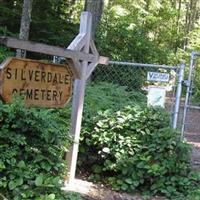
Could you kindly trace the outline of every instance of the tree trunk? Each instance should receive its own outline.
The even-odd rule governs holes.
[[[181,10],[182,0],[179,0],[178,5],[178,9],[177,22],[176,24],[178,29],[179,26],[179,22],[181,14]]]
[[[178,3],[178,8],[176,8],[178,13],[177,14],[176,29],[177,35],[179,35],[180,31],[180,27],[181,27],[179,23],[180,21],[181,15],[182,1],[183,0],[179,0]],[[177,37],[175,48],[175,54],[177,52],[179,45],[179,37]]]
[[[93,20],[92,18],[92,38],[94,39],[95,34],[96,30],[98,24],[101,19],[102,14],[104,5],[104,0],[85,0],[85,9],[83,10],[88,11],[92,13]]]
[[[29,38],[30,24],[31,18],[32,4],[32,0],[24,0],[23,5],[22,15],[21,20],[20,30],[19,39],[26,40],[30,39]],[[18,49],[16,53],[17,58],[18,57],[25,58],[26,56],[26,51]]]

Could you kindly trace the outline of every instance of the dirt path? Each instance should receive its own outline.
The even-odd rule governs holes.
[[[63,189],[67,191],[71,191],[80,193],[84,199],[85,200],[145,200],[139,195],[130,195],[126,193],[122,193],[116,192],[110,189],[103,185],[97,184],[91,183],[93,182],[84,181],[79,179],[75,179],[74,183],[70,185],[66,185],[65,189],[64,187]],[[164,198],[158,197],[153,197],[149,199],[147,200],[165,200]]]
[[[198,133],[193,133],[189,132],[191,133],[186,133],[185,136],[186,140],[192,145],[191,163],[193,169],[199,171],[200,171],[200,134]]]
[[[196,170],[200,171],[200,109],[199,109],[192,108],[188,109],[186,120],[185,129],[184,137],[188,143],[192,144],[191,164],[191,165],[194,170]],[[182,121],[183,115],[183,111],[184,107],[185,99],[182,99],[179,113],[178,122],[178,130],[181,130]],[[166,100],[166,111],[167,109],[170,113],[171,111],[173,102],[175,101],[169,96]]]
[[[198,109],[190,109],[192,108],[188,109],[185,125],[185,130],[184,137],[188,143],[189,143],[192,145],[191,164],[193,169],[200,171],[200,110]],[[183,102],[180,108],[179,124],[183,123],[182,122],[183,110]]]

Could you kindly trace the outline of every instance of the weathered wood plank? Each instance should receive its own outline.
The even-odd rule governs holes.
[[[109,60],[109,58],[101,56],[97,58],[97,55],[88,54],[83,52],[73,50],[69,49],[65,49],[60,47],[48,45],[42,43],[38,43],[29,41],[26,41],[14,38],[8,37],[0,36],[0,43],[5,45],[8,47],[18,49],[23,49],[28,51],[41,53],[54,56],[54,55],[62,57],[74,59],[75,58],[82,61],[85,60],[89,62],[94,62],[97,60],[99,60],[99,64],[107,65]],[[81,70],[78,67],[77,71]]]
[[[8,37],[2,37],[1,35],[0,39],[0,43],[6,45],[6,46],[11,48],[27,50],[28,51],[41,53],[55,56],[54,55],[63,57],[68,58],[72,58],[72,59],[76,57],[78,59],[83,61],[84,60],[91,62],[97,58],[93,55],[88,53],[88,54],[83,52],[67,49],[62,48],[60,47],[48,45],[42,43],[38,43],[30,41],[26,41],[14,38]]]
[[[109,63],[109,58],[107,57],[100,56],[99,59],[98,63],[104,65],[108,65]]]
[[[95,67],[97,66],[98,62],[95,63],[94,61],[93,63],[91,63],[88,65],[86,78],[88,79],[93,71],[94,71]]]
[[[86,34],[82,33],[81,33],[77,35],[70,45],[69,45],[67,49],[73,50],[77,50],[77,51],[82,49],[85,44],[86,36]]]
[[[68,47],[67,49],[70,50],[75,51],[73,50],[79,51],[83,48],[85,44],[86,38],[87,35],[85,33],[81,32],[80,32],[71,43]],[[81,72],[81,64],[79,58],[75,57],[74,59],[73,57],[73,61],[75,65],[79,75],[78,77],[80,80]]]
[[[71,135],[74,139],[74,143],[67,156],[67,158],[70,174],[69,179],[69,183],[72,183],[74,179],[75,175],[77,159],[78,154],[79,142],[81,126],[82,118],[83,107],[85,90],[87,75],[87,73],[88,61],[83,61],[81,64],[81,75],[80,80],[76,79],[74,83],[73,98],[72,107],[71,122],[71,126],[70,131]],[[92,17],[91,13],[87,12],[82,12],[81,17],[80,29],[80,33],[86,34],[86,37],[85,44],[82,51],[85,53],[89,53],[89,48],[91,36],[91,31]]]

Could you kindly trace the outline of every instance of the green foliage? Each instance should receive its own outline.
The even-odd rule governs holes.
[[[70,5],[70,1],[62,0],[57,1],[53,0],[42,1],[40,0],[35,0],[34,2],[33,0],[32,18],[30,36],[31,39],[37,41],[53,45],[67,46],[73,39],[76,34],[77,34],[79,27],[78,21],[74,19],[74,22],[72,22],[73,15],[73,5]],[[76,7],[76,11],[74,11],[80,14],[80,11],[78,7]]]
[[[125,106],[125,105],[134,104],[140,102],[141,105],[146,105],[147,100],[146,96],[142,93],[137,91],[127,91],[127,87],[122,86],[115,84],[104,82],[99,82],[97,83],[92,83],[88,84],[86,88],[84,105],[83,116],[83,132],[88,127],[90,123],[93,124],[94,119],[97,115],[98,113],[109,109],[110,110],[116,111]],[[70,103],[68,107],[67,105],[64,109],[57,109],[53,111],[61,119],[65,125],[65,129],[69,128],[68,124],[70,123],[71,107]]]
[[[186,198],[188,200],[200,200],[200,185],[199,187],[200,181],[200,172],[196,171],[198,172],[192,172],[190,175],[191,181],[192,179],[195,183],[195,184],[191,190],[187,192],[189,193]]]
[[[56,114],[53,114],[52,110],[48,110],[33,108],[25,108],[21,100],[17,98],[11,105],[0,103],[0,194],[11,200],[23,200],[27,199],[44,200],[58,200],[73,199],[71,193],[69,196],[60,190],[67,172],[66,167],[66,163],[63,159],[64,153],[70,144],[70,140],[64,128],[65,127],[63,123]]]
[[[196,0],[192,3],[192,0],[178,1],[173,1],[165,0],[161,1],[127,0],[116,0],[105,3],[103,17],[99,28],[96,35],[96,41],[101,53],[113,59],[130,61],[172,64],[179,62],[180,56],[180,52],[188,48],[189,52],[193,49],[200,49],[199,34],[199,19],[198,12],[200,5]],[[66,47],[72,40],[78,32],[80,14],[83,9],[84,1],[60,0],[48,0],[44,1],[38,0],[33,0],[32,16],[30,32],[30,40],[33,40]],[[20,28],[20,22],[22,11],[23,0],[18,1],[12,0],[7,1],[3,0],[0,4],[0,35],[18,36]],[[27,55],[31,57],[37,57],[32,53]],[[40,55],[40,58],[45,56]]]
[[[189,51],[195,48],[199,50],[200,46],[198,37],[199,33],[199,18],[197,14],[200,4],[195,2],[193,6],[188,6],[191,2],[188,0],[181,2],[181,10],[179,10],[178,1],[172,1],[166,0],[160,1],[128,0],[116,0],[104,5],[104,11],[100,26],[96,35],[96,41],[101,53],[113,59],[141,62],[162,63],[168,63],[173,64],[179,62],[179,52],[187,47]],[[30,40],[38,41],[56,45],[67,46],[72,40],[78,32],[80,14],[83,9],[84,1],[58,0],[45,0],[47,1],[33,0],[32,16],[30,32]],[[0,6],[0,35],[18,36],[20,28],[20,22],[22,11],[22,0],[18,1],[12,0],[8,1],[2,0]],[[29,56],[36,57],[32,52]]]
[[[13,53],[12,52],[8,50],[9,49],[5,47],[0,45],[0,63],[3,61],[8,57],[13,56]]]
[[[103,180],[117,190],[122,190],[132,192],[136,190],[148,191],[152,194],[161,194],[173,199],[174,196],[180,196],[186,192],[193,182],[189,177],[189,156],[190,150],[189,145],[183,142],[180,142],[180,137],[178,133],[169,128],[169,118],[163,109],[142,107],[138,105],[133,105],[124,108],[117,112],[107,111],[98,114],[98,116],[88,126],[84,133],[85,137],[83,141],[82,150],[80,156],[82,160],[81,164],[87,168],[91,167],[91,179],[98,181]]]
[[[99,82],[97,83],[91,84],[87,86],[86,91],[84,114],[84,118],[90,118],[96,116],[99,111],[104,111],[108,109],[110,109],[116,111],[126,105],[132,104],[138,102],[145,105],[147,100],[146,96],[140,92],[134,91],[127,91],[127,87],[121,86],[117,84],[115,84],[104,82]]]
[[[14,55],[13,52],[4,46],[2,45],[0,45],[0,63],[6,59],[6,58]],[[6,24],[1,23],[1,20],[3,20],[3,18],[1,18],[0,23],[0,35],[3,36],[14,36],[9,30],[8,32],[7,26],[4,25]],[[0,10],[1,14],[0,15],[4,14],[2,13],[3,9],[4,6],[1,3],[0,5]],[[6,14],[8,14],[7,12]]]
[[[89,154],[87,154],[90,148],[92,149],[93,147],[87,144],[89,141],[90,136],[91,132],[93,129],[95,124],[98,120],[96,116],[100,113],[101,113],[107,110],[114,111],[120,110],[122,108],[126,105],[135,104],[141,103],[141,106],[145,106],[147,101],[147,99],[145,95],[141,93],[136,91],[128,92],[126,87],[123,87],[116,84],[107,83],[105,82],[101,82],[103,83],[91,84],[86,87],[86,91],[83,118],[81,136],[81,142],[80,146],[79,161],[78,159],[79,166],[83,166],[84,160],[88,160],[88,163],[92,160]],[[66,114],[65,114],[61,116],[66,116]]]
[[[8,57],[14,56],[14,54],[11,50],[6,47],[2,45],[0,45],[0,63],[2,62]],[[7,30],[7,28],[3,26],[1,27],[0,25],[0,35],[3,36],[7,36],[5,35],[9,36],[13,36],[13,34]],[[1,10],[1,5],[0,8]]]
[[[29,40],[46,43],[53,45],[58,45],[64,47],[68,46],[69,44],[77,34],[79,29],[79,20],[80,14],[82,7],[83,2],[77,2],[69,0],[47,0],[43,1],[39,0],[34,0],[33,3],[31,17],[31,24],[30,29]],[[20,25],[22,10],[23,1],[21,0],[19,1],[11,0],[9,1],[1,1],[0,6],[0,35],[9,36],[13,36],[18,37],[20,29]],[[51,57],[44,55],[35,54],[29,52],[27,56],[31,58],[42,59],[51,59]]]
[[[107,81],[112,83],[127,87],[127,90],[136,90],[141,91],[142,86],[144,86],[145,81],[146,83],[147,69],[141,67],[137,67],[129,66],[110,65],[106,67],[100,65],[98,66],[97,66],[91,77],[92,81],[96,83],[103,81]]]
[[[9,0],[11,1],[1,1],[0,6],[0,30],[4,29],[3,35],[5,36],[6,35],[16,34],[19,33],[20,25],[20,20],[22,12],[22,1],[19,1],[17,2],[13,0]]]
[[[161,5],[154,5],[159,2],[150,1],[146,3],[143,1],[135,1],[116,1],[112,6],[108,6],[105,10],[101,25],[98,33],[97,34],[99,43],[98,43],[100,50],[108,55],[112,58],[118,60],[126,60],[138,62],[163,63],[167,63],[169,54],[173,52],[172,46],[170,45],[173,40],[172,37],[175,37],[176,32],[173,31],[175,23],[175,15],[173,11],[173,8],[164,1]]]
[[[200,99],[199,101],[200,93],[200,69],[199,64],[200,66],[200,59],[199,61],[198,56],[195,60],[195,65],[194,65],[195,67],[193,68],[192,85],[192,93],[191,98],[192,102],[195,106],[195,103],[198,107],[200,104]]]

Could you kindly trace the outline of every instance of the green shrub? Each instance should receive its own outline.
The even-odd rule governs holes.
[[[66,162],[63,160],[63,156],[66,149],[70,145],[70,140],[64,129],[65,125],[63,123],[58,117],[57,115],[52,113],[52,110],[32,108],[25,108],[21,100],[16,99],[14,103],[10,104],[6,104],[0,103],[0,195],[5,197],[10,200],[28,200],[32,199],[37,200],[60,200],[73,199],[74,195],[68,194],[70,195],[65,194],[61,189],[67,170]]]
[[[9,49],[5,46],[4,45],[0,45],[0,63],[2,62],[8,57],[14,56],[14,53]],[[6,36],[6,35],[9,36],[15,36],[10,32],[8,31],[6,27],[4,27],[0,26],[0,35],[3,36],[1,35]],[[1,7],[0,9],[1,11]]]
[[[88,85],[86,89],[85,103],[84,106],[84,118],[90,118],[96,116],[98,112],[107,110],[108,109],[116,111],[125,106],[126,105],[137,103],[144,105],[146,104],[147,100],[146,96],[140,92],[136,91],[127,91],[127,87],[118,85],[119,84],[115,84],[104,82],[99,82],[97,83]]]
[[[129,106],[116,112],[106,111],[99,114],[84,131],[84,138],[82,145],[83,147],[80,156],[82,159],[81,165],[89,169],[91,168],[91,179],[98,181],[102,180],[111,185],[114,189],[132,192],[136,190],[148,191],[152,194],[161,194],[169,197],[180,196],[181,194],[186,192],[192,183],[191,179],[188,177],[190,172],[189,165],[189,156],[190,150],[189,145],[183,142],[180,142],[180,137],[178,133],[169,128],[169,117],[163,109],[142,107],[136,105],[132,106]]]
[[[186,198],[188,200],[200,200],[200,172],[196,171],[194,173],[193,171],[190,175],[190,179],[193,180],[193,184],[194,183],[192,188],[188,191],[188,194]]]
[[[15,55],[12,53],[14,52],[9,51],[8,48],[4,47],[6,46],[1,46],[0,44],[0,63],[4,61],[7,57]]]
[[[140,92],[136,91],[130,91],[132,92],[125,90],[127,89],[126,87],[115,84],[104,82],[98,82],[100,83],[91,84],[86,87],[86,91],[84,107],[83,116],[83,120],[81,133],[80,154],[88,151],[88,147],[90,148],[87,144],[87,142],[90,132],[94,127],[94,125],[97,119],[96,117],[99,113],[107,110],[114,111],[120,110],[122,108],[126,105],[135,104],[139,104],[143,106],[146,105],[147,99],[145,95]],[[82,163],[82,158],[84,161],[85,157],[85,156],[80,155],[78,160],[80,166]],[[66,116],[66,113],[65,115],[62,116]]]
[[[95,83],[88,84],[86,88],[84,106],[83,115],[83,119],[82,132],[85,132],[85,128],[86,129],[90,128],[90,126],[93,126],[95,118],[98,114],[98,113],[109,109],[109,110],[116,111],[120,109],[126,105],[135,104],[146,105],[147,100],[146,96],[142,93],[137,91],[131,91],[128,92],[126,87],[115,84],[104,82],[100,82],[93,84]],[[58,109],[53,111],[59,116],[62,121],[66,123],[67,120],[66,128],[68,129],[69,128],[68,124],[70,123],[71,108],[70,104],[63,109]],[[82,145],[81,148],[85,148]]]

